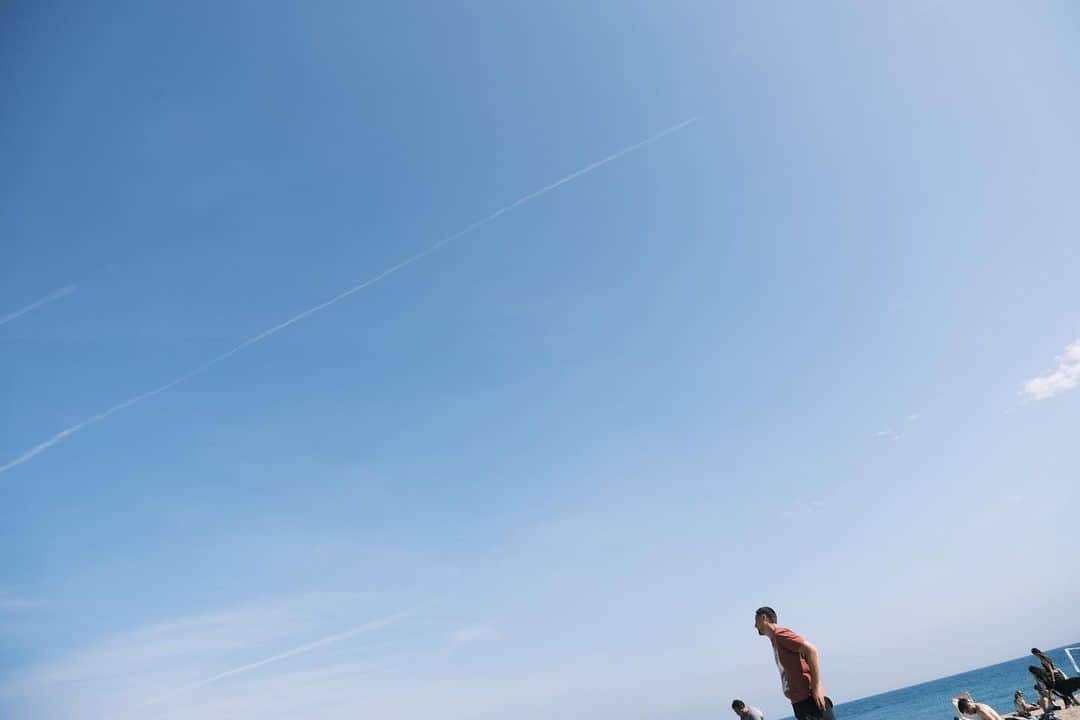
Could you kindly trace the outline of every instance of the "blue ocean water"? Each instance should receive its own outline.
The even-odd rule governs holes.
[[[835,709],[837,720],[951,720],[956,714],[951,702],[952,697],[966,690],[979,702],[987,703],[1003,714],[1013,710],[1013,693],[1020,688],[1030,702],[1037,698],[1027,666],[1038,665],[1038,661],[1029,654],[1010,661],[837,705]],[[1079,642],[1051,650],[1043,649],[1070,677],[1076,674],[1064,651],[1065,647],[1080,647]],[[1074,654],[1080,662],[1080,657],[1075,650]]]

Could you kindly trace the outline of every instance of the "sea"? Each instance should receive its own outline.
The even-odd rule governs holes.
[[[990,704],[1003,715],[1013,710],[1013,694],[1018,689],[1023,691],[1029,703],[1038,699],[1027,666],[1040,664],[1033,656],[1027,655],[1006,662],[900,689],[840,704],[835,707],[836,720],[952,720],[957,714],[951,702],[952,697],[966,690],[979,702]],[[1051,650],[1042,649],[1070,678],[1078,675],[1065,653],[1065,647],[1080,648],[1078,642]],[[1073,650],[1073,655],[1080,663],[1080,651]]]

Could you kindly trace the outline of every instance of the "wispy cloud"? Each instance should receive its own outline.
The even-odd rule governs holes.
[[[530,720],[587,715],[598,720],[632,717],[672,717],[688,697],[696,707],[711,701],[710,687],[686,676],[685,667],[700,667],[705,659],[692,651],[657,662],[657,656],[612,662],[612,651],[594,650],[568,637],[569,646],[553,657],[529,647],[501,647],[489,653],[496,630],[485,622],[428,625],[410,621],[386,627],[375,640],[354,642],[341,638],[314,650],[243,671],[243,656],[253,654],[266,660],[291,651],[271,652],[274,647],[301,649],[294,640],[325,624],[326,616],[372,608],[370,599],[322,596],[293,603],[249,607],[161,623],[100,641],[81,651],[0,681],[0,704],[12,717],[39,720],[138,720],[150,716],[158,720],[288,720],[299,717],[351,720],[361,716],[400,720],[420,720],[433,717],[467,717],[479,720],[512,717]],[[200,681],[205,685],[143,710],[145,700]],[[219,681],[207,683],[215,666],[239,671]],[[455,637],[471,652],[446,652]]]
[[[893,425],[882,430],[877,431],[873,434],[875,438],[891,440],[897,440],[903,437],[904,433],[897,430]],[[920,413],[911,413],[896,423],[899,425],[906,423],[913,423],[918,422],[921,418]]]
[[[82,649],[9,675],[0,686],[0,708],[12,701],[28,709],[24,717],[53,718],[81,717],[95,720],[144,717],[142,709],[150,705],[156,718],[176,712],[187,718],[186,710],[215,696],[226,704],[248,683],[262,684],[279,667],[288,672],[324,670],[378,660],[367,647],[349,644],[349,639],[397,625],[409,612],[386,615],[340,632],[325,634],[344,615],[370,612],[371,597],[365,594],[325,593],[282,598],[275,602],[191,616],[144,626],[109,636]],[[389,635],[383,640],[391,646],[400,638]],[[433,647],[442,641],[434,636],[428,640]],[[309,642],[297,642],[305,636],[319,638]]]
[[[54,301],[75,293],[78,288],[74,285],[68,285],[20,309],[0,317],[0,326],[12,321],[34,310]]]
[[[779,512],[779,517],[786,520],[799,516],[803,516],[817,513],[824,510],[827,504],[825,500],[819,499],[813,499],[808,501],[804,501],[796,507],[783,510]]]
[[[200,666],[207,657],[231,657],[247,649],[277,642],[309,629],[302,616],[284,607],[260,606],[197,615],[144,626],[113,635],[91,646],[40,666],[25,670],[4,687],[5,694],[51,695],[74,686],[96,686],[110,690],[114,678],[123,677],[137,687],[144,674],[171,673],[187,674],[189,662]]]
[[[80,421],[32,447],[0,467],[0,475],[28,461],[86,428],[105,420],[112,415],[167,391],[209,370],[218,364],[289,327],[345,299],[426,258],[445,246],[493,222],[503,215],[564,185],[683,129],[697,121],[695,117],[661,131],[645,139],[621,149],[566,176],[521,197],[462,229],[436,242],[427,248],[398,262],[372,277],[248,339],[197,367],[160,386],[137,395],[121,403]]]
[[[1043,400],[1051,398],[1063,392],[1076,388],[1080,383],[1080,338],[1069,344],[1062,355],[1056,358],[1057,367],[1045,374],[1028,380],[1023,384],[1022,393],[1025,397],[1035,400]]]
[[[458,628],[449,634],[449,641],[451,648],[456,648],[476,642],[496,637],[497,634],[494,628],[488,625],[472,625]]]
[[[152,700],[148,704],[154,704],[214,683],[229,677],[254,670],[267,665],[296,656],[308,653],[320,648],[361,634],[375,631],[386,627],[406,617],[408,613],[402,612],[375,620],[358,626],[293,648],[270,656],[214,675],[205,679],[185,685],[170,691]]]

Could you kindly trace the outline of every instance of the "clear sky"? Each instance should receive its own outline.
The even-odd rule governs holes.
[[[738,3],[694,2],[395,2],[5,3],[0,11],[0,240],[0,423],[0,715],[13,720],[375,718],[700,718],[724,716],[737,695],[775,715],[785,709],[768,644],[752,630],[753,608],[766,603],[822,649],[825,689],[842,701],[1080,639],[1080,568],[1076,563],[1080,401],[1080,8],[1073,2]],[[218,361],[214,359],[489,217],[489,221],[364,288]],[[512,203],[693,117],[692,123],[492,217]]]

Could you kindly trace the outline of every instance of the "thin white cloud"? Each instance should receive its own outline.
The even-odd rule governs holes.
[[[77,287],[73,285],[68,285],[20,309],[0,317],[0,326],[12,321],[42,306],[72,294],[77,291]]]
[[[802,502],[794,508],[790,509],[786,509],[779,512],[779,518],[786,520],[797,517],[803,517],[817,513],[823,510],[826,506],[826,502],[821,499],[810,499],[812,500]]]
[[[919,413],[913,413],[909,415],[908,414],[907,420],[910,422],[915,422],[919,420],[920,420],[921,416]]]
[[[1056,358],[1057,367],[1045,374],[1028,380],[1023,384],[1022,394],[1029,399],[1038,400],[1048,399],[1068,390],[1075,389],[1080,383],[1080,338],[1067,345],[1063,355]]]
[[[10,704],[27,709],[22,716],[49,720],[74,717],[90,720],[125,720],[146,717],[146,707],[156,717],[211,717],[186,711],[215,697],[229,705],[250,683],[264,688],[277,672],[304,673],[366,664],[376,667],[398,650],[399,635],[383,634],[380,642],[391,654],[371,652],[379,645],[364,644],[361,649],[348,643],[348,639],[393,626],[409,613],[390,614],[341,632],[326,634],[330,627],[345,616],[371,612],[371,595],[364,593],[314,593],[285,598],[269,603],[198,615],[143,626],[106,637],[79,650],[8,674],[0,683],[0,708]],[[429,638],[432,648],[441,643],[442,635]],[[316,637],[314,641],[297,643],[303,637]],[[297,657],[297,663],[284,662]]]
[[[639,659],[578,652],[576,647],[556,661],[536,661],[528,655],[483,666],[465,665],[437,650],[408,652],[367,662],[342,663],[276,673],[253,674],[228,687],[221,685],[173,707],[167,704],[153,710],[155,720],[288,720],[313,717],[328,720],[355,720],[358,716],[387,720],[421,720],[436,717],[494,720],[511,717],[527,720],[545,720],[552,717],[588,717],[600,720],[686,716],[685,706],[708,707],[715,701],[715,680],[709,676],[684,672],[691,659],[683,656],[664,666],[654,657]],[[706,659],[694,656],[692,665],[706,665]],[[713,685],[700,681],[707,676]],[[53,716],[42,720],[61,720]]]
[[[152,700],[148,704],[154,704],[214,683],[226,678],[253,670],[289,658],[306,653],[360,634],[382,629],[405,617],[410,613],[402,612],[372,621],[339,633],[334,634],[241,666],[219,673],[205,679],[182,686]]]
[[[9,693],[33,695],[51,695],[70,686],[107,686],[112,678],[158,672],[163,668],[180,669],[180,674],[188,674],[187,662],[193,660],[198,667],[206,657],[226,656],[233,657],[251,648],[279,642],[311,629],[304,612],[277,606],[258,606],[197,615],[167,622],[150,624],[111,636],[98,643],[38,667],[29,668],[16,676],[3,689]]]
[[[896,440],[903,436],[890,428],[884,430],[878,431],[874,433],[874,437],[886,439]]]
[[[106,419],[112,415],[169,390],[205,372],[236,354],[323,310],[433,254],[444,246],[489,224],[509,212],[628,154],[632,153],[684,128],[697,121],[695,117],[668,128],[588,165],[556,181],[523,196],[459,231],[436,242],[427,248],[389,267],[371,278],[248,339],[197,367],[158,387],[142,393],[73,425],[32,447],[0,467],[0,474],[19,466],[84,429]]]
[[[491,626],[485,625],[473,625],[459,628],[450,633],[449,640],[450,646],[454,648],[496,637],[496,631]]]

